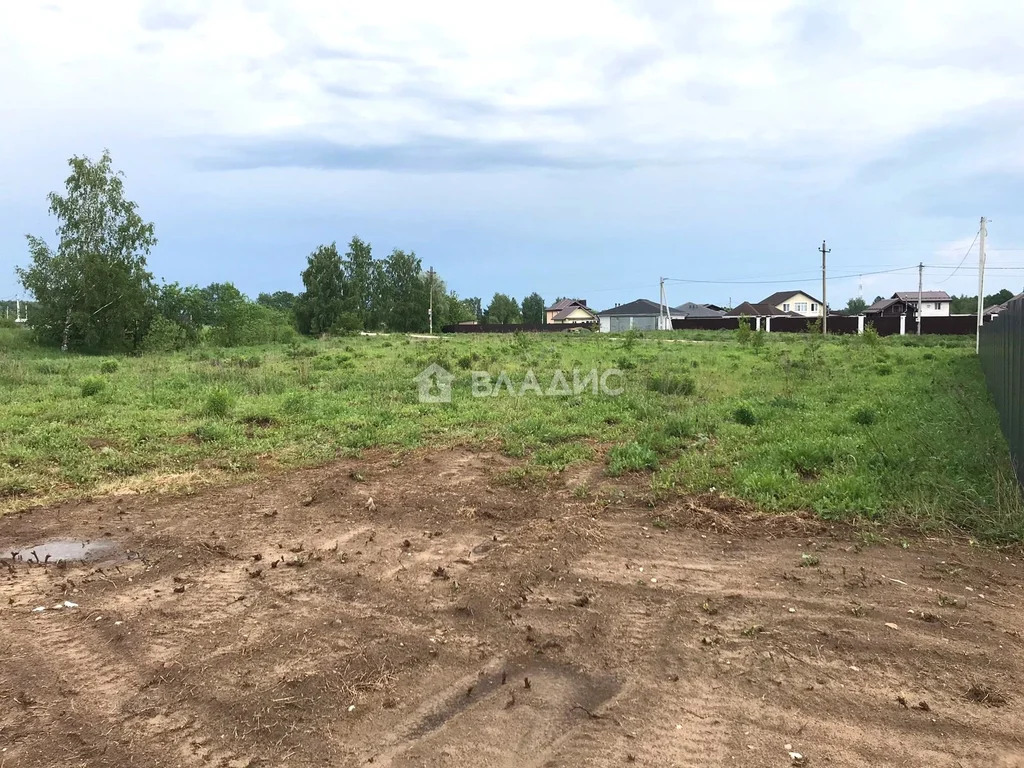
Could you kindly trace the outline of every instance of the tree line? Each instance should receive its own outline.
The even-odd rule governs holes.
[[[15,270],[23,286],[33,297],[31,327],[39,342],[85,352],[126,352],[181,349],[205,342],[233,346],[293,340],[297,333],[312,335],[366,331],[423,332],[431,328],[468,321],[502,323],[543,323],[544,300],[535,292],[520,302],[505,294],[497,292],[485,309],[479,297],[460,298],[434,270],[425,270],[417,254],[396,248],[383,258],[375,258],[370,244],[355,236],[342,254],[334,242],[315,248],[301,273],[303,292],[261,293],[254,302],[230,282],[199,286],[157,282],[147,268],[147,258],[157,242],[154,223],[143,220],[136,203],[125,197],[123,173],[115,171],[108,151],[97,162],[77,155],[69,160],[70,172],[63,192],[48,195],[49,211],[57,220],[55,248],[40,237],[28,235],[30,264]]]

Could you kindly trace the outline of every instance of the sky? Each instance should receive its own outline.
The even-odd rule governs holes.
[[[463,297],[538,292],[549,302],[562,295],[584,298],[597,310],[642,297],[657,300],[660,276],[672,305],[688,301],[735,304],[791,288],[821,295],[821,241],[828,240],[829,304],[917,288],[917,263],[924,263],[924,289],[977,294],[978,219],[988,217],[986,292],[1024,289],[1024,6],[1011,0],[807,2],[783,0],[521,0],[515,3],[318,0],[110,0],[88,3],[71,1],[0,3],[0,245],[0,298],[24,297],[13,268],[27,261],[26,233],[54,238],[45,195],[63,187],[69,156],[111,154],[143,216],[154,223],[158,240],[148,264],[157,279],[198,284],[231,280],[246,294],[299,289],[307,255],[319,244],[361,236],[381,258],[395,247],[413,251]]]

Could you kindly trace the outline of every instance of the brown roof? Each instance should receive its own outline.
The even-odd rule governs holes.
[[[798,289],[792,290],[776,292],[762,300],[761,304],[769,304],[775,306],[785,303],[786,300],[799,293],[807,296],[813,302],[818,304],[822,303],[806,291]]]
[[[744,315],[749,317],[760,316],[776,316],[785,317],[789,316],[804,317],[798,313],[792,312],[787,312],[777,309],[775,305],[763,302],[755,304],[748,302],[744,302],[739,305],[728,312],[726,316],[733,317]]]
[[[950,301],[951,297],[944,291],[924,291],[920,292],[914,291],[906,291],[904,292],[896,292],[891,298],[916,303],[920,294],[921,301]]]
[[[546,311],[558,311],[566,309],[566,308],[579,306],[587,309],[586,299],[570,299],[566,298],[557,302],[551,306],[546,308]]]
[[[584,305],[574,301],[571,305],[564,308],[553,316],[552,320],[562,320],[567,318],[574,312],[580,309],[585,310],[592,318],[595,314]]]

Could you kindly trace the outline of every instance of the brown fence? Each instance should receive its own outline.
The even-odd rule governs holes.
[[[873,317],[867,317],[865,321],[865,327],[873,327],[877,333],[881,336],[900,335],[901,321],[900,316],[875,316]]]
[[[739,326],[740,318],[736,318],[715,317],[713,318],[672,318],[672,325],[673,330],[736,330]],[[745,318],[753,328],[755,321],[751,318]]]
[[[994,321],[983,326],[980,339],[980,356],[987,383],[999,413],[1003,432],[1009,444],[1013,465],[1019,481],[1024,485],[1024,299],[1017,299],[1010,302]]]
[[[922,334],[964,335],[974,335],[977,331],[977,315],[951,315],[953,316],[935,317],[924,316],[921,320],[921,328]],[[915,319],[908,317],[907,322],[907,333],[916,333],[917,327]]]
[[[482,324],[470,325],[466,324],[446,325],[441,329],[442,333],[504,333],[527,332],[564,332],[577,329],[597,330],[597,323],[578,323],[576,324]]]

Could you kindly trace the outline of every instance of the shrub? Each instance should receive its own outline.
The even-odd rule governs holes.
[[[733,414],[734,420],[738,423],[747,426],[754,426],[757,422],[757,418],[752,408],[748,404],[743,404],[734,409]]]
[[[608,474],[614,476],[620,475],[627,472],[636,472],[656,469],[658,465],[658,460],[654,451],[649,447],[634,441],[629,443],[614,446],[608,453]]]
[[[688,416],[670,416],[665,421],[663,427],[664,432],[667,436],[675,438],[692,438],[696,433],[696,425],[694,419]]]
[[[668,374],[655,374],[648,380],[648,389],[667,395],[692,395],[696,390],[696,382],[690,375]]]
[[[874,325],[869,323],[865,323],[865,327],[861,337],[862,342],[869,347],[877,347],[880,342],[880,337]]]
[[[750,339],[752,347],[756,353],[760,353],[765,345],[767,337],[767,332],[763,329],[754,332]]]
[[[750,322],[750,318],[742,315],[739,319],[739,324],[736,333],[736,340],[742,345],[746,345],[751,343],[753,332]]]
[[[883,363],[876,365],[875,369],[877,374],[880,376],[886,376],[891,374],[893,369],[891,365],[887,363]]]
[[[97,376],[89,376],[82,380],[80,385],[81,395],[84,397],[91,397],[96,395],[103,391],[106,386],[106,381]]]
[[[223,389],[215,389],[208,394],[204,403],[202,410],[203,414],[210,417],[224,417],[229,413],[233,404],[232,398],[229,392]]]
[[[636,362],[623,354],[616,362],[617,368],[621,370],[631,370],[636,368]]]
[[[145,351],[154,352],[166,352],[181,349],[188,345],[188,334],[184,326],[158,314],[152,321],[142,343],[142,347]]]
[[[642,337],[642,333],[639,331],[634,329],[630,329],[622,336],[622,349],[626,351],[631,351]]]
[[[108,359],[103,361],[100,366],[100,372],[106,374],[113,373],[117,371],[119,367],[118,361],[112,359]]]
[[[871,407],[863,406],[856,409],[851,415],[851,420],[855,423],[865,426],[869,426],[877,422],[877,412]]]
[[[226,439],[229,435],[229,431],[225,426],[215,423],[204,423],[192,430],[191,434],[193,438],[199,442],[217,442]]]

